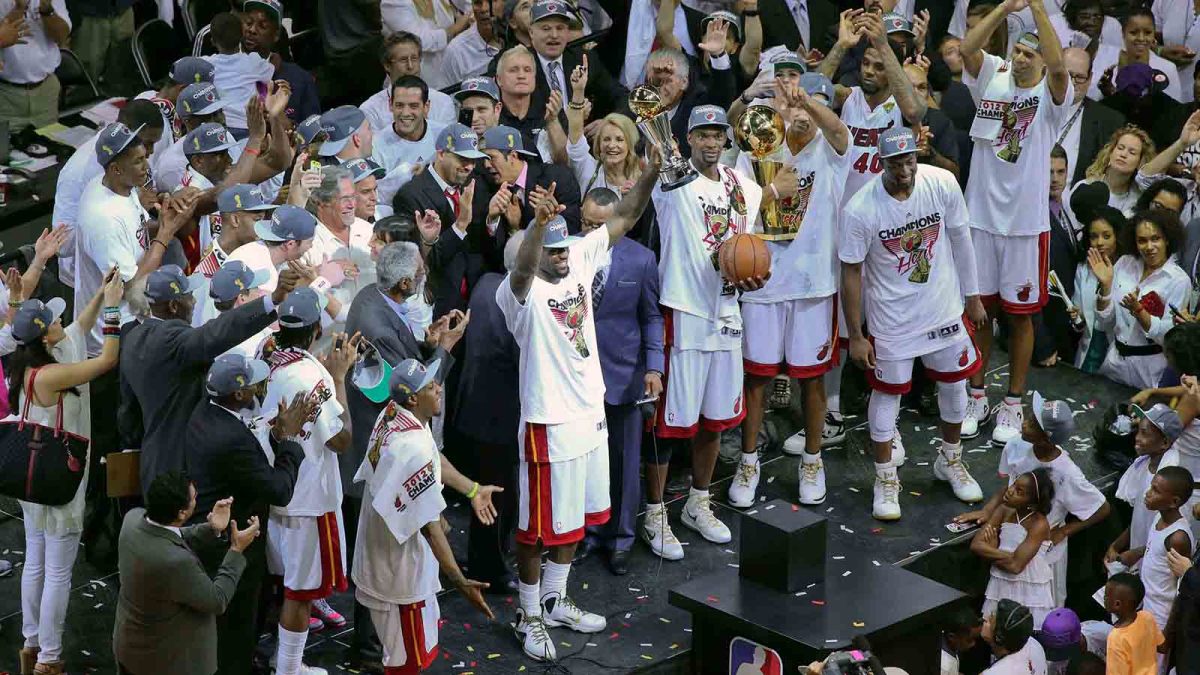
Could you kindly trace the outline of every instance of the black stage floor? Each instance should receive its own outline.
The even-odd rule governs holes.
[[[661,562],[640,543],[635,546],[628,576],[613,577],[598,558],[590,558],[574,566],[569,592],[584,608],[606,614],[609,624],[605,632],[587,636],[555,628],[560,664],[550,668],[525,659],[507,626],[516,598],[492,599],[498,622],[490,624],[454,593],[442,595],[441,655],[433,673],[540,673],[685,672],[685,654],[690,645],[689,615],[667,604],[668,589],[692,578],[737,564],[739,512],[721,503],[717,514],[733,529],[733,543],[721,546],[710,544],[680,523],[681,496],[671,503],[672,526],[685,545],[686,558],[678,562]],[[830,520],[829,567],[831,575],[866,559],[881,565],[899,564],[960,588],[971,585],[943,578],[947,565],[931,563],[940,551],[961,554],[969,534],[952,535],[943,525],[967,507],[954,499],[947,484],[934,482],[931,465],[936,449],[936,420],[906,407],[899,421],[909,459],[901,471],[903,520],[882,525],[869,516],[873,468],[863,416],[849,418],[846,444],[825,453],[830,496],[818,510]],[[111,636],[117,589],[116,574],[99,574],[81,555],[75,569],[65,640],[65,654],[69,673],[112,673]],[[1114,478],[1092,459],[1089,432],[1106,405],[1129,396],[1129,391],[1100,378],[1060,366],[1050,370],[1034,369],[1029,380],[1049,398],[1067,398],[1078,412],[1078,442],[1071,445],[1074,459],[1092,481],[1104,485]],[[779,442],[793,430],[789,414],[772,414],[775,446],[764,455],[765,471],[759,498],[796,500],[798,459],[780,455]],[[17,652],[21,644],[20,577],[19,572],[0,580],[0,673],[16,669]],[[343,667],[349,629],[311,634],[305,662],[327,668],[330,673],[354,672]],[[19,563],[25,545],[19,509],[13,500],[0,500],[0,557]],[[996,469],[1000,449],[988,447],[982,437],[966,444],[972,473],[989,494],[1001,485]],[[465,559],[466,508],[460,505],[447,510],[458,536],[452,539],[460,559]],[[1002,394],[1004,367],[988,373],[989,393],[994,403]],[[720,504],[733,466],[722,464],[714,493]],[[331,604],[349,616],[349,596],[339,596]]]

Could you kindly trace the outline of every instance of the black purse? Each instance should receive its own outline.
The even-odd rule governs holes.
[[[18,419],[0,421],[0,494],[37,504],[56,506],[65,505],[74,498],[83,477],[86,464],[89,439],[63,430],[63,393],[58,396],[56,425],[52,428],[44,425],[26,421],[33,396],[33,384],[38,368],[30,373],[22,395],[23,401],[22,412]]]

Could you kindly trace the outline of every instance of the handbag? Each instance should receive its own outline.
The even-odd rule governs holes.
[[[83,477],[86,464],[89,439],[63,430],[63,393],[59,393],[57,407],[57,420],[53,428],[27,420],[32,399],[33,385],[38,369],[33,369],[29,376],[22,397],[24,399],[20,418],[0,421],[0,494],[33,503],[52,506],[66,505],[74,498]]]

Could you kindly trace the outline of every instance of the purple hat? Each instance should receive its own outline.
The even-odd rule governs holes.
[[[1069,659],[1080,651],[1081,637],[1081,622],[1077,614],[1070,609],[1064,608],[1052,610],[1044,619],[1041,631],[1034,634],[1036,638],[1046,652],[1047,659],[1051,661],[1064,661]]]
[[[1159,93],[1165,90],[1168,84],[1167,76],[1162,71],[1153,69],[1148,64],[1135,63],[1123,67],[1118,70],[1115,80],[1115,85],[1117,92],[1136,97],[1143,97],[1155,93]]]

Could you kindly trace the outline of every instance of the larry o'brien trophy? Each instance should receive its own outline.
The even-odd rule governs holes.
[[[781,115],[771,107],[764,105],[752,105],[747,108],[737,122],[735,129],[735,140],[741,150],[751,155],[754,175],[759,185],[765,189],[772,184],[783,163],[764,159],[775,153],[785,140],[785,126]],[[765,240],[786,241],[795,239],[800,222],[798,218],[786,223],[783,217],[780,199],[759,207],[763,225],[758,236]]]
[[[698,176],[697,172],[691,167],[690,163],[677,153],[669,119],[663,107],[660,95],[652,86],[640,85],[631,92],[628,101],[630,109],[638,116],[636,124],[649,142],[657,146],[662,156],[662,163],[659,174],[663,192],[670,191],[688,184]]]

